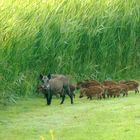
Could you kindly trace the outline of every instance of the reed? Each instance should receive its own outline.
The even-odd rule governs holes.
[[[138,78],[140,66],[140,0],[131,1],[133,0],[85,0],[87,1],[79,0],[26,0],[22,1],[16,0],[1,0],[0,7],[0,82],[1,80],[0,88],[2,89],[0,95],[2,98],[5,94],[12,95],[34,95],[35,87],[38,81],[38,77],[41,72],[45,73],[49,72],[56,73],[61,73],[73,75],[76,80],[90,77],[101,80],[108,78],[113,79],[121,79]]]

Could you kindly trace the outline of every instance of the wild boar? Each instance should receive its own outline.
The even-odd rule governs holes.
[[[96,97],[100,99],[102,98],[102,93],[103,95],[104,89],[102,87],[98,86],[92,86],[94,87],[82,88],[81,87],[80,94],[79,98],[81,98],[85,96],[88,96],[86,97],[92,99],[92,97]]]
[[[73,96],[71,92],[70,93],[70,89],[68,85],[63,83],[65,82],[60,78],[53,78],[51,79],[50,79],[44,82],[43,87],[46,91],[46,92],[45,96],[47,100],[47,104],[49,105],[51,104],[52,96],[56,94],[60,94],[60,95],[62,98],[62,100],[60,104],[64,104],[63,103],[65,99],[65,94],[66,94],[70,97],[71,101],[71,104],[73,104]]]
[[[119,88],[120,86],[121,92],[123,95],[124,96],[128,96],[128,86],[125,84],[118,84]]]
[[[112,80],[105,80],[105,82],[104,80],[102,84],[105,86],[117,85],[117,82],[116,82]]]
[[[81,81],[77,83],[77,89],[83,88],[87,88],[93,86],[100,86],[101,85],[98,81],[94,80],[87,80],[85,81]]]
[[[113,98],[118,97],[120,96],[121,88],[119,86],[115,86],[111,85],[113,86],[104,86],[104,91],[108,98],[111,97],[115,97]]]
[[[128,91],[135,91],[135,95],[137,93],[139,93],[139,88],[138,90],[139,85],[138,81],[133,80],[130,80],[126,81],[121,81],[118,83],[125,84],[128,86]]]

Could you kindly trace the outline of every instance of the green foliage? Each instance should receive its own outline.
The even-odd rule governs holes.
[[[37,1],[29,0],[1,0],[0,7],[0,83],[1,93],[7,93],[21,95],[30,95],[34,93],[36,85],[38,81],[38,77],[40,73],[62,73],[71,75],[78,80],[90,77],[101,80],[108,78],[114,79],[131,78],[137,78],[139,74],[140,64],[140,0],[131,1],[133,0],[85,0],[87,1],[79,0],[35,0]]]

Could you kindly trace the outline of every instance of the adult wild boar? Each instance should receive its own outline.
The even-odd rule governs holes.
[[[43,82],[44,89],[46,90],[46,94],[47,104],[49,105],[51,104],[52,96],[56,94],[61,94],[59,95],[63,98],[62,99],[61,103],[62,105],[65,99],[65,95],[67,94],[70,98],[71,102],[72,105],[73,103],[73,96],[70,90],[69,83],[69,81],[67,77],[63,75],[48,74],[50,75],[46,76],[40,75],[40,77]]]
[[[69,85],[69,81],[68,77],[64,76],[66,75],[58,74],[52,74],[44,75],[40,74],[40,78],[43,83],[45,84],[46,83],[51,79],[56,78],[60,80],[62,80],[64,85]]]
[[[38,94],[41,93],[45,96],[43,97],[46,98],[47,91],[46,90],[44,84],[42,85],[38,85],[37,88],[36,92],[38,92]],[[59,94],[55,94],[55,95],[57,99],[61,96]]]

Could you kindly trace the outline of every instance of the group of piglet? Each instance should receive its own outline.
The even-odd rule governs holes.
[[[115,97],[113,98],[118,97],[122,94],[122,96],[128,96],[128,91],[135,91],[135,93],[139,93],[138,86],[139,88],[139,83],[137,81],[133,80],[123,81],[125,80],[117,82],[112,80],[108,80],[104,81],[101,83],[95,80],[84,80],[86,81],[78,82],[77,84],[77,88],[80,88],[80,95],[79,97],[81,98],[85,96],[87,96],[87,98],[92,99],[92,97],[96,97],[100,99],[102,98],[106,99],[104,98],[108,97],[106,98]]]
[[[61,97],[62,99],[60,104],[64,104],[63,103],[65,99],[65,95],[68,95],[70,98],[71,104],[73,104],[73,97],[75,97],[74,90],[75,92],[76,87],[74,85],[70,84],[69,79],[67,76],[59,74],[54,74],[42,75],[41,73],[40,78],[41,82],[42,80],[42,84],[38,86],[38,90],[42,92],[47,101],[47,105],[50,105],[52,100],[52,96],[55,95],[57,97]]]
[[[50,74],[46,75],[40,75],[40,79],[42,82],[42,84],[38,86],[38,91],[43,92],[45,99],[46,97],[47,105],[50,105],[52,100],[52,96],[54,95],[58,98],[61,97],[62,99],[60,104],[64,104],[63,103],[67,94],[70,98],[71,104],[73,104],[73,99],[75,96],[74,90],[80,90],[80,94],[79,98],[81,98],[85,96],[89,99],[91,100],[94,97],[98,99],[114,97],[119,97],[122,93],[122,96],[128,96],[128,91],[135,91],[135,93],[139,93],[138,86],[139,88],[139,84],[137,81],[133,80],[121,81],[117,82],[112,80],[108,80],[104,81],[101,83],[99,81],[95,80],[86,80],[78,82],[76,83],[78,84],[72,84],[69,82],[69,78],[67,76],[59,74]]]

